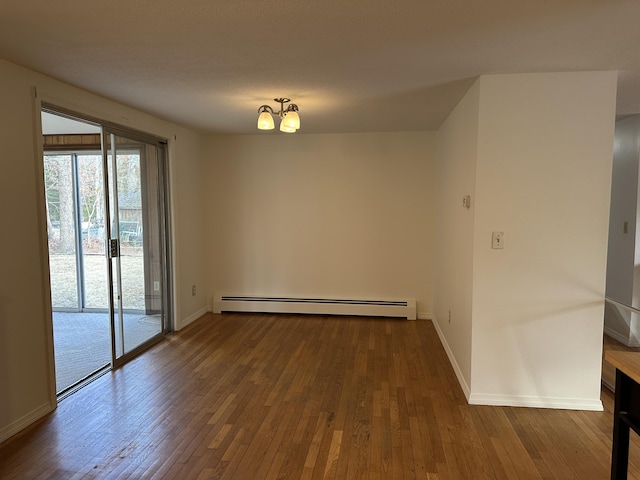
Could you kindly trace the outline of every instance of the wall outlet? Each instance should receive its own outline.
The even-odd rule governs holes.
[[[160,282],[158,281],[154,281],[153,284],[154,291],[160,291]]]
[[[451,310],[449,310],[448,313],[448,323],[451,323]]]
[[[193,285],[192,288],[192,296],[195,296],[196,294],[196,285]]]
[[[463,207],[469,209],[471,205],[471,199],[470,195],[465,195],[463,198]]]

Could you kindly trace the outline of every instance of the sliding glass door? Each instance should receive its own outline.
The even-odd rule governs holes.
[[[48,108],[43,110],[44,164],[49,240],[49,258],[56,366],[56,390],[60,395],[74,390],[95,374],[120,364],[161,338],[170,328],[170,300],[167,190],[167,145],[161,140],[138,133],[100,125],[95,121],[86,121]]]
[[[128,133],[123,133],[105,129],[103,137],[107,182],[109,213],[110,300],[113,313],[112,347],[115,363],[154,339],[167,329],[166,320],[167,302],[165,269],[167,248],[165,240],[166,218],[164,195],[166,146],[162,143],[153,141]]]

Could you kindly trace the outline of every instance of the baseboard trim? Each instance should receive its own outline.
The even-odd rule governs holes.
[[[601,381],[601,383],[604,387],[608,389],[612,392],[615,392],[615,386],[616,385],[612,384],[603,378]]]
[[[608,336],[616,340],[624,345],[628,347],[640,347],[640,342],[632,342],[629,338],[610,328],[605,326],[604,333]]]
[[[443,346],[455,373],[459,383],[468,402],[469,401],[471,392],[469,386],[464,378],[464,377],[452,351],[447,342],[433,313],[431,316],[431,320],[435,328],[441,343]]]
[[[469,403],[473,405],[503,406],[518,407],[543,408],[588,411],[603,411],[603,405],[601,400],[591,399],[570,398],[548,397],[539,397],[511,395],[473,394],[469,398]]]
[[[31,425],[45,416],[55,410],[55,406],[49,402],[44,404],[17,420],[8,425],[0,430],[0,444]]]
[[[199,318],[204,315],[209,311],[207,307],[204,307],[199,310],[193,314],[187,317],[180,321],[177,330],[179,330],[185,327]]]
[[[433,314],[430,312],[419,312],[417,315],[417,319],[424,320],[432,320],[433,318]]]

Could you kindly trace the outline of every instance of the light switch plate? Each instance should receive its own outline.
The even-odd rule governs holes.
[[[493,232],[492,235],[492,249],[503,249],[504,239],[504,233],[502,232]]]

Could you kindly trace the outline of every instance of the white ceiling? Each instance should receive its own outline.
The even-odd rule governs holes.
[[[87,3],[76,0],[1,0],[0,5],[0,57],[184,125],[214,133],[256,133],[257,108],[279,96],[291,97],[299,107],[303,133],[373,132],[434,129],[438,127],[478,75],[496,73],[543,72],[587,70],[619,70],[618,115],[640,113],[640,0],[288,0],[95,0]]]

